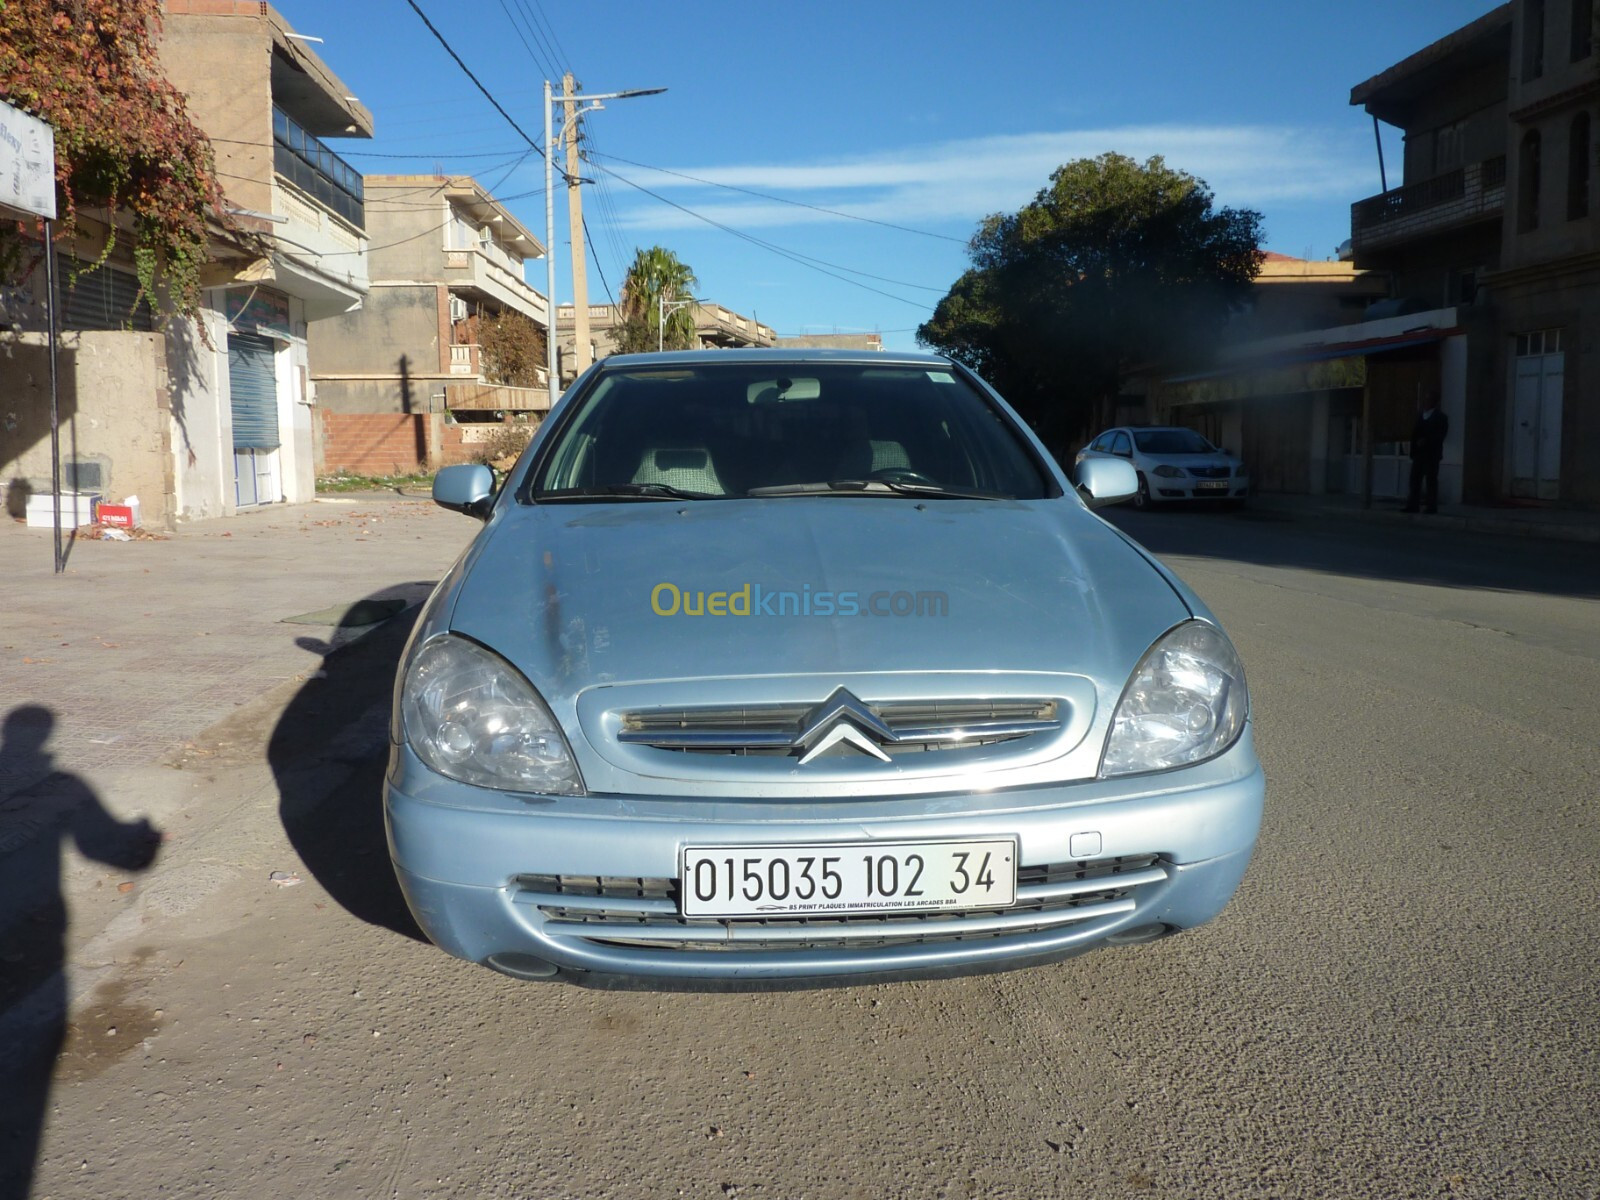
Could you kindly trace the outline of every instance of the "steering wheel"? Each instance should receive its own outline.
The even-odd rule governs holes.
[[[902,467],[886,467],[872,471],[869,477],[874,480],[936,487],[940,486],[938,481],[918,471]]]

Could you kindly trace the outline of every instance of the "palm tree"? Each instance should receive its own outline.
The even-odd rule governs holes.
[[[695,320],[692,306],[666,313],[664,334],[659,327],[661,302],[691,299],[697,280],[692,270],[671,251],[659,246],[638,249],[623,281],[620,307],[622,320],[617,332],[617,345],[619,353],[634,353],[658,349],[658,336],[665,349],[687,349],[695,346]]]

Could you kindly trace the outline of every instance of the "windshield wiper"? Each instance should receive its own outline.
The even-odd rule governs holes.
[[[940,499],[1004,500],[1014,498],[1007,494],[973,489],[948,488],[941,485],[885,479],[842,479],[751,488],[746,494],[751,497],[772,497],[810,495],[901,495]]]
[[[533,499],[537,502],[601,499],[683,500],[723,499],[722,494],[690,490],[663,483],[620,483],[597,486],[550,490],[535,493]]]

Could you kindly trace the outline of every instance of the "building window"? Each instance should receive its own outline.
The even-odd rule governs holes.
[[[1520,357],[1537,356],[1562,352],[1562,330],[1558,328],[1515,334],[1516,355]]]
[[[1571,62],[1578,62],[1588,58],[1593,51],[1594,21],[1593,0],[1572,0],[1571,53]]]
[[[1545,18],[1545,0],[1525,0],[1524,7],[1522,54],[1522,81],[1527,82],[1542,77],[1544,66]]]
[[[1519,172],[1517,228],[1520,233],[1538,229],[1541,185],[1541,137],[1538,131],[1531,130],[1525,133],[1521,142],[1518,168]]]
[[[1588,112],[1580,112],[1573,117],[1569,133],[1568,161],[1567,220],[1579,220],[1588,217],[1590,205],[1591,153],[1590,118]]]
[[[136,276],[108,265],[83,262],[62,253],[59,257],[57,308],[61,329],[79,331],[112,331],[127,330],[148,332],[154,330],[155,318],[148,296],[144,294]]]

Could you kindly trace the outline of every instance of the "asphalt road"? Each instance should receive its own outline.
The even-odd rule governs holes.
[[[1245,886],[1218,922],[1180,937],[1027,972],[944,982],[763,995],[613,994],[517,983],[449,959],[418,940],[388,879],[375,808],[388,670],[403,630],[388,628],[330,658],[327,675],[252,704],[174,768],[193,771],[216,817],[175,851],[139,924],[104,952],[124,962],[76,1016],[53,1086],[36,1196],[711,1197],[1577,1197],[1600,1196],[1600,771],[1600,557],[1594,549],[1373,526],[1323,527],[1252,514],[1118,514],[1116,520],[1173,564],[1228,626],[1246,662],[1269,787],[1266,828]],[[269,871],[294,872],[299,885],[270,883]]]

